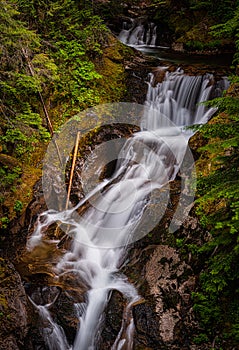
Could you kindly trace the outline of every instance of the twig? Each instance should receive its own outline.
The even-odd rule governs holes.
[[[73,176],[75,168],[76,159],[79,145],[80,132],[77,132],[76,138],[75,145],[74,153],[72,162],[70,176],[68,189],[66,203],[65,208],[67,211],[69,203],[70,195],[72,184]]]
[[[47,122],[49,131],[52,137],[54,136],[54,132],[53,128],[48,112],[46,105],[45,105],[43,97],[39,89],[38,88],[38,93],[43,109]],[[28,55],[26,49],[25,51],[23,47],[22,50],[22,52],[25,58],[30,72],[33,77],[35,76],[35,73]],[[63,166],[60,153],[57,143],[55,139],[53,139],[53,142],[56,148],[59,160],[61,164]]]
[[[75,168],[76,159],[78,151],[79,145],[80,132],[77,132],[75,144],[75,147],[73,157],[70,174],[69,184],[68,189],[66,202],[65,206],[65,210],[67,210],[69,205],[70,195],[72,186],[72,182]],[[70,225],[68,224],[66,228],[64,236],[61,239],[57,246],[59,248],[64,244],[67,238]],[[59,226],[57,226],[56,231],[57,235],[58,234]]]
[[[41,93],[38,89],[38,95],[39,93],[40,100],[42,104],[44,113],[47,120],[48,126],[51,135],[52,137],[54,133],[51,121],[46,107]],[[35,73],[31,63],[28,55],[26,51],[22,47],[22,52],[25,58],[30,72],[33,77],[35,76]]]

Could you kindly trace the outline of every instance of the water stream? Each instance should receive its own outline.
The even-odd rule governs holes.
[[[187,147],[188,140],[193,132],[184,128],[185,126],[202,123],[206,123],[216,110],[199,104],[201,102],[220,95],[228,86],[226,78],[216,83],[212,75],[208,74],[201,76],[186,76],[181,69],[169,74],[165,66],[165,79],[160,83],[154,85],[154,75],[150,76],[146,101],[147,112],[142,119],[140,132],[134,134],[121,149],[115,171],[110,178],[101,182],[83,199],[73,208],[58,212],[52,210],[42,213],[35,231],[28,241],[28,247],[30,251],[44,240],[44,233],[51,224],[57,222],[68,225],[68,233],[72,238],[71,245],[58,262],[53,272],[56,280],[71,274],[88,288],[84,303],[75,302],[76,314],[79,320],[79,327],[73,344],[68,344],[63,329],[54,323],[47,305],[36,306],[42,319],[45,319],[45,340],[51,350],[65,349],[80,350],[93,350],[97,349],[104,318],[103,314],[109,299],[110,292],[117,289],[127,301],[121,329],[111,350],[133,349],[134,322],[131,311],[134,304],[140,301],[136,288],[128,282],[127,277],[120,273],[120,268],[127,252],[127,244],[138,239],[138,228],[149,201],[150,193],[176,177],[182,163]],[[80,216],[75,216],[76,211],[90,198],[91,206]]]
[[[190,55],[186,53],[172,50],[170,44],[164,39],[163,42],[160,33],[160,29],[154,23],[143,20],[139,18],[134,19],[130,18],[127,22],[123,22],[122,28],[118,36],[119,40],[126,45],[134,47],[148,56],[153,56],[159,60],[181,65],[183,64],[196,65],[204,64],[205,65],[217,67],[221,70],[223,66],[228,71],[232,61],[232,54],[228,53],[222,53],[213,56],[207,55]]]
[[[129,45],[130,46],[148,46],[155,47],[157,38],[157,26],[153,23],[149,23],[146,25],[142,23],[137,23],[135,20],[131,19],[131,23],[124,22],[123,24],[123,28],[119,34],[118,38],[121,41],[125,44]]]

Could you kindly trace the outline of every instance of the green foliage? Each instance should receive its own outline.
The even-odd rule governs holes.
[[[21,168],[17,166],[12,169],[10,169],[6,166],[2,166],[0,169],[0,173],[1,181],[0,189],[1,191],[6,187],[10,186],[18,179],[19,179],[22,172]],[[3,201],[2,200],[3,197],[1,197],[1,205]]]
[[[177,238],[176,241],[176,247],[181,248],[184,246],[184,238]]]
[[[0,228],[6,229],[10,221],[8,217],[6,216],[2,216],[4,217],[0,218]]]
[[[23,205],[23,204],[20,200],[16,200],[15,204],[14,205],[14,210],[16,213],[20,213],[22,211]]]
[[[0,59],[1,65],[0,78],[1,98],[0,141],[3,153],[16,158],[22,162],[30,162],[33,152],[41,142],[47,142],[50,137],[42,107],[42,98],[47,107],[57,106],[62,112],[56,124],[64,123],[64,118],[70,116],[83,109],[98,103],[102,92],[96,89],[97,82],[102,76],[96,72],[92,59],[102,55],[102,47],[107,41],[108,30],[99,17],[93,14],[92,1],[78,2],[71,0],[60,1],[16,0],[0,0]],[[3,166],[1,172],[4,178],[1,185],[1,191],[5,192],[9,188],[17,181],[18,177],[15,171]],[[47,111],[52,119],[51,108]]]
[[[201,334],[195,337],[194,336],[193,342],[198,345],[199,345],[205,342],[209,342],[207,341],[209,340],[207,335],[203,333],[201,333]]]
[[[119,49],[109,43],[109,32],[102,20],[95,12],[96,4],[91,1],[59,0],[53,1],[39,0],[0,0],[0,86],[1,92],[0,103],[0,151],[2,155],[0,166],[0,174],[2,178],[0,189],[1,198],[5,198],[4,202],[0,202],[1,227],[6,229],[9,219],[21,212],[21,203],[15,201],[14,197],[20,199],[24,207],[29,197],[29,187],[22,185],[21,181],[28,181],[32,187],[32,182],[38,177],[41,163],[42,152],[50,137],[46,115],[47,111],[55,132],[67,119],[82,110],[104,101],[111,101],[124,88],[122,74],[123,68],[120,63],[119,80],[114,71],[111,77],[112,65],[104,71],[107,61],[112,62],[110,58],[106,61],[104,48],[112,46],[111,53]],[[96,67],[104,73],[107,77],[105,82],[97,71]],[[22,170],[16,170],[15,164],[21,164]],[[108,84],[108,75],[112,80],[113,84]],[[118,65],[119,60],[115,59],[114,67]],[[120,81],[122,86],[113,87]]]
[[[233,42],[235,41],[235,36],[230,33],[225,41],[225,35],[219,35],[219,32],[225,31],[230,31],[230,27],[238,26],[238,20],[237,9],[238,3],[237,1],[227,0],[212,1],[206,0],[202,1],[196,0],[183,0],[179,1],[173,0],[159,1],[161,0],[155,0],[151,6],[154,8],[154,21],[157,21],[161,29],[162,33],[170,33],[170,36],[175,40],[183,44],[186,50],[193,51],[212,50],[221,49],[227,46],[227,47],[232,49]],[[212,33],[216,34],[215,41],[211,34],[209,28],[214,25]]]
[[[200,276],[200,290],[194,296],[194,308],[199,317],[206,334],[213,339],[218,331],[230,341],[236,343],[238,339],[238,329],[237,324],[238,318],[234,318],[226,311],[229,307],[235,314],[239,315],[239,304],[234,302],[238,292],[239,280],[238,266],[239,262],[239,180],[238,176],[239,168],[239,100],[237,94],[237,77],[234,77],[234,86],[226,96],[210,101],[207,105],[217,107],[220,114],[210,123],[201,127],[200,131],[210,142],[200,150],[206,155],[211,165],[211,171],[207,176],[201,175],[198,179],[198,202],[197,212],[203,225],[211,232],[211,239],[201,247],[197,248],[197,253],[204,261],[204,269]]]
[[[56,77],[54,81],[54,88],[55,90],[54,101],[63,105],[65,110],[64,117],[69,117],[83,109],[97,104],[100,100],[99,93],[96,88],[97,82],[101,77],[96,71],[92,59],[100,58],[102,54],[102,47],[107,42],[108,30],[101,20],[99,16],[94,15],[91,2],[79,3],[73,0],[59,1],[42,1],[40,5],[37,0],[32,0],[29,2],[18,0],[19,9],[21,10],[23,18],[30,24],[30,28],[41,34],[43,44],[48,55],[51,59],[50,74],[47,74],[47,80],[54,73]],[[45,69],[34,68],[41,80],[41,87],[43,83],[42,72],[46,76],[45,72],[47,67],[44,58],[41,54],[41,65],[44,60]],[[38,62],[35,56],[31,63],[35,66]]]
[[[236,50],[233,63],[236,64],[234,65],[239,64],[239,5],[236,1],[237,7],[235,7],[234,11],[229,14],[227,20],[224,24],[224,21],[220,21],[221,23],[214,26],[212,26],[212,33],[215,37],[220,38],[231,38],[235,43],[235,48]]]
[[[28,47],[32,49],[36,49],[40,47],[40,41],[37,35],[32,31],[28,30],[24,24],[18,18],[20,13],[17,10],[16,1],[12,0],[0,0],[0,27],[1,47],[0,45],[1,62],[6,69],[10,66],[16,67],[21,63],[22,65],[22,58],[21,49],[24,47]]]
[[[221,315],[221,307],[217,299],[214,294],[210,294],[208,295],[204,293],[197,292],[192,294],[193,299],[194,303],[194,311],[200,316],[201,324],[205,329],[209,336],[213,336],[213,327],[218,327],[220,322],[222,322]]]
[[[0,37],[1,41],[0,58],[2,65],[2,69],[0,73],[0,86],[2,91],[1,100],[1,112],[2,116],[0,126],[0,141],[3,146],[3,151],[8,154],[18,157],[26,159],[26,155],[30,156],[30,152],[34,150],[36,144],[41,141],[47,141],[49,138],[49,134],[44,126],[40,113],[32,110],[39,110],[39,101],[38,94],[46,80],[46,74],[53,77],[54,67],[52,60],[48,60],[48,56],[39,54],[40,44],[40,38],[32,31],[27,28],[20,20],[15,1],[2,1],[0,9]],[[30,56],[34,57],[32,65],[36,64],[36,69],[34,77],[30,74],[29,67],[25,57],[24,51]],[[8,172],[5,183],[10,184],[16,173]]]
[[[191,40],[185,43],[185,49],[188,51],[196,51],[209,50],[216,49],[221,46],[221,42],[220,40],[216,40],[205,43],[200,41],[195,40]]]
[[[64,41],[62,42],[57,42],[56,45],[59,48],[56,59],[59,66],[61,66],[61,73],[65,77],[58,84],[58,90],[62,98],[70,101],[72,106],[78,106],[79,110],[93,105],[99,102],[99,97],[94,89],[96,85],[97,79],[102,78],[95,70],[94,65],[88,58],[85,51],[83,46],[77,42],[73,41],[69,42]],[[77,108],[73,110],[76,112]]]
[[[29,104],[25,104],[21,106],[25,109],[20,114],[16,113],[15,118],[11,118],[12,122],[5,130],[5,134],[0,136],[0,142],[4,143],[14,156],[20,157],[24,156],[25,161],[27,159],[26,152],[32,152],[35,148],[36,145],[40,140],[45,142],[49,140],[50,134],[42,124],[42,119],[38,113],[33,113]]]
[[[185,48],[189,51],[193,50],[192,51],[196,50],[200,51],[204,49],[204,44],[202,42],[198,41],[194,40],[196,41],[189,41],[185,44]]]
[[[198,11],[204,11],[208,13],[216,19],[216,21],[224,22],[232,17],[235,7],[235,2],[230,0],[212,0],[214,1],[204,0],[206,1],[191,0],[190,2],[190,6],[191,10]]]
[[[231,36],[235,34],[238,30],[239,24],[238,22],[239,18],[239,7],[237,7],[231,14],[230,18],[224,23],[219,24],[212,27],[212,29],[214,36],[220,37],[221,36]]]

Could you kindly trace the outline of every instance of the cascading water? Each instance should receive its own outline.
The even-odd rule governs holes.
[[[44,326],[43,329],[43,336],[46,341],[47,346],[52,350],[70,350],[71,348],[68,343],[63,329],[54,322],[49,311],[48,312],[47,306],[35,305],[37,309],[39,312],[39,314],[43,321]]]
[[[157,34],[157,27],[154,23],[150,23],[146,25],[142,24],[143,23],[138,23],[133,20],[128,25],[125,21],[123,24],[123,28],[120,33],[118,37],[121,42],[130,46],[156,46]]]
[[[183,70],[179,69],[176,71],[171,73],[166,70],[166,68],[159,68],[161,69],[165,69],[165,77],[162,83],[154,84],[154,75],[151,74],[146,100],[146,104],[155,111],[158,116],[152,115],[146,126],[152,130],[161,128],[161,121],[159,116],[160,112],[168,118],[163,120],[172,122],[175,125],[181,127],[206,123],[216,110],[213,108],[208,108],[201,103],[212,98],[219,97],[223,90],[227,89],[229,85],[227,78],[224,78],[217,82],[215,82],[212,74],[206,74],[202,76],[188,76],[184,74]]]
[[[139,302],[140,298],[135,288],[119,270],[127,251],[127,244],[138,239],[138,230],[141,220],[149,202],[150,193],[174,179],[180,169],[187,147],[187,141],[193,132],[183,129],[188,125],[205,123],[216,110],[200,105],[201,102],[218,95],[229,86],[226,79],[213,85],[213,75],[195,76],[187,76],[180,70],[170,74],[166,69],[164,81],[155,85],[153,74],[150,79],[146,102],[147,108],[141,124],[141,131],[129,138],[120,152],[115,171],[111,178],[103,181],[99,184],[83,199],[75,207],[59,212],[51,210],[43,213],[39,219],[37,228],[28,241],[28,248],[32,249],[44,239],[44,233],[51,224],[57,222],[67,225],[67,232],[72,238],[72,244],[59,261],[54,270],[56,281],[69,274],[74,274],[74,278],[87,286],[88,290],[83,305],[75,300],[75,308],[79,321],[79,326],[72,350],[92,350],[97,349],[103,320],[103,313],[109,298],[109,293],[113,290],[119,291],[128,302],[121,330],[115,340],[111,350],[133,349],[133,341],[134,326],[131,309],[135,302]],[[54,323],[46,306],[37,306],[41,316],[53,330],[50,349],[59,350],[68,349],[68,344],[61,328]],[[88,200],[92,204],[80,216],[76,214],[78,209],[84,205]],[[61,338],[60,343],[54,337]],[[49,332],[45,331],[46,340]]]

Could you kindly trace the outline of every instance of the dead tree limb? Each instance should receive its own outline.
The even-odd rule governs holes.
[[[67,210],[68,208],[70,196],[72,186],[72,182],[75,168],[76,159],[78,151],[80,135],[80,132],[77,132],[75,144],[75,147],[72,162],[70,174],[69,184],[68,189],[66,202],[65,209]]]
[[[48,112],[41,93],[38,89],[38,93],[42,106],[43,106],[43,110],[48,124],[48,127],[52,138],[54,133],[53,128]],[[33,77],[35,76],[35,73],[28,55],[26,49],[25,51],[22,47],[22,52],[25,58],[30,72]]]
[[[54,132],[50,117],[49,116],[48,111],[46,106],[42,95],[39,89],[38,88],[38,93],[43,109],[44,114],[46,118],[48,127],[51,137],[55,136],[54,135]],[[23,47],[22,49],[22,52],[24,56],[27,63],[30,73],[34,78],[35,74],[35,73],[28,55],[26,49],[25,51]],[[60,153],[59,148],[55,139],[53,139],[53,142],[56,148],[58,156],[61,166],[63,165]]]
[[[69,205],[71,189],[72,189],[72,184],[75,167],[76,160],[79,146],[80,132],[77,132],[75,144],[74,152],[71,166],[69,182],[66,201],[65,208],[65,210],[67,210]],[[65,230],[65,234],[64,235],[61,239],[59,243],[57,245],[58,248],[61,248],[67,240],[70,227],[70,225],[68,224]],[[59,234],[59,226],[58,225],[54,233],[58,236]]]

